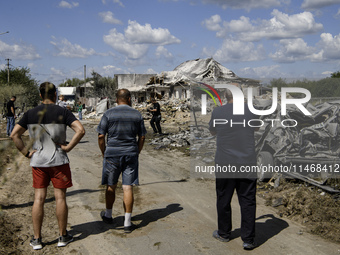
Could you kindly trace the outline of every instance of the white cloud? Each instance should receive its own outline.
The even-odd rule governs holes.
[[[301,8],[308,10],[316,10],[320,8],[332,5],[339,4],[340,4],[340,0],[304,0],[301,6]]]
[[[163,57],[167,58],[168,59],[172,59],[173,57],[173,55],[163,46],[158,46],[156,50],[155,54],[158,58]]]
[[[164,45],[171,44],[180,43],[181,41],[171,34],[168,29],[161,28],[157,28],[153,29],[150,24],[141,25],[135,21],[130,21],[129,19],[129,24],[127,28],[125,30],[125,36],[131,43],[142,44],[151,44]]]
[[[95,55],[96,53],[94,49],[87,49],[77,44],[73,44],[66,39],[65,38],[63,39],[59,42],[57,42],[55,37],[52,37],[53,41],[50,41],[51,44],[54,45],[57,51],[56,56],[61,56],[69,58],[85,58],[92,55]]]
[[[102,75],[103,76],[109,76],[113,77],[113,74],[118,73],[125,73],[125,71],[121,68],[111,65],[107,65],[102,67],[100,72]]]
[[[122,7],[124,7],[123,3],[119,0],[113,0],[113,2],[121,6]]]
[[[210,18],[203,21],[202,24],[203,25],[209,30],[212,31],[218,31],[222,29],[220,24],[218,24],[222,22],[222,20],[220,16],[216,14],[216,15],[211,16]]]
[[[78,7],[79,5],[79,3],[78,2],[74,2],[70,3],[66,1],[62,0],[64,1],[59,2],[59,7],[63,8],[67,8],[72,9],[70,8]]]
[[[221,29],[217,31],[216,36],[219,37],[224,37],[234,33],[239,40],[250,41],[258,41],[265,38],[268,39],[279,39],[296,38],[315,33],[323,29],[323,25],[315,22],[312,12],[306,12],[290,15],[281,12],[275,9],[271,13],[273,17],[269,20],[256,20],[252,21],[248,18],[243,16],[238,20],[232,20],[229,22],[225,21],[221,27]],[[215,22],[214,27],[216,28],[219,24]],[[212,27],[208,26],[206,22],[205,24],[208,29]]]
[[[124,7],[123,3],[119,0],[113,0],[113,3],[115,3],[122,7]],[[102,3],[105,4],[108,2],[106,0],[102,0]]]
[[[312,55],[315,50],[313,47],[309,47],[303,39],[299,38],[297,39],[286,39],[280,40],[280,45],[281,45],[280,49],[273,54],[268,55],[272,58],[272,59],[278,62],[295,62],[299,60],[304,60],[308,58]]]
[[[102,20],[104,23],[115,24],[123,24],[122,21],[118,20],[119,19],[114,18],[114,14],[110,11],[106,11],[108,12],[100,12],[99,15],[102,19]]]
[[[330,71],[326,71],[322,72],[322,75],[328,76],[332,76],[330,75],[334,72]]]
[[[241,0],[243,1],[237,0],[228,0],[230,1],[222,0],[203,0],[201,1],[205,4],[213,4],[221,6],[224,9],[230,8],[237,9],[245,9],[249,11],[250,9],[261,8],[268,8],[276,6],[281,6],[279,5],[284,4],[288,1],[284,0]]]
[[[154,69],[150,68],[146,70],[145,74],[157,74],[157,73]]]
[[[32,60],[39,59],[40,55],[36,52],[35,48],[31,45],[21,44],[17,44],[9,45],[2,41],[0,41],[0,52],[5,53],[6,53],[6,57],[13,59],[22,60]]]
[[[332,34],[328,33],[322,33],[320,36],[321,40],[319,41],[317,45],[320,50],[319,52],[314,54],[311,58],[311,60],[315,61],[336,60],[340,60],[340,34],[333,37]]]
[[[235,62],[250,61],[254,61],[263,60],[265,57],[265,51],[262,45],[255,46],[252,42],[244,42],[236,40],[226,39],[220,49],[216,50],[213,56],[217,61],[222,62],[232,61]],[[202,52],[208,53],[209,51],[205,48]]]
[[[127,56],[129,58],[133,59],[137,59],[142,57],[146,54],[148,50],[148,46],[144,44],[138,44],[130,43],[127,39],[122,33],[118,33],[116,29],[115,28],[110,30],[108,35],[104,35],[103,38],[104,42],[120,53]]]
[[[281,69],[279,65],[271,65],[273,66],[269,66],[253,67],[254,68],[248,67],[244,68],[240,70],[239,75],[243,77],[262,78],[279,77],[283,76],[282,75]]]
[[[278,50],[274,53],[269,55],[274,61],[281,62],[293,62],[305,60],[309,60],[313,62],[340,61],[340,34],[334,36],[329,33],[322,33],[320,36],[320,41],[314,46],[309,46],[302,38],[296,39],[286,39],[280,40],[280,46]]]
[[[66,76],[62,70],[54,68],[53,66],[52,68],[50,68],[51,71],[53,75],[60,76],[61,77],[65,77]]]
[[[124,55],[130,59],[138,59],[146,55],[148,51],[150,45],[156,45],[160,46],[177,43],[180,43],[180,40],[170,34],[169,30],[161,28],[153,29],[149,23],[143,26],[139,24],[135,21],[128,21],[129,25],[125,30],[124,34],[120,33],[115,29],[110,30],[108,35],[103,35],[103,41],[117,51]],[[165,53],[164,48],[162,53],[169,56],[169,53]],[[163,48],[160,48],[159,51]]]

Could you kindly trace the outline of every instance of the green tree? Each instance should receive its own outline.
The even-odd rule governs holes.
[[[340,78],[340,71],[336,72],[335,72],[331,74],[331,78]]]
[[[6,102],[13,95],[17,96],[17,105],[22,106],[24,103],[26,107],[32,107],[37,105],[40,100],[38,86],[38,82],[30,76],[30,69],[25,67],[18,68],[11,68],[9,71],[9,85],[8,82],[8,69],[0,70],[0,101]]]
[[[93,85],[94,87],[92,96],[103,98],[103,97],[107,97],[111,99],[114,99],[114,96],[117,89],[117,84],[116,79],[115,79],[111,77],[102,77],[101,75],[94,71],[93,70],[91,74],[92,76],[92,80],[94,81]]]
[[[73,78],[71,79],[67,79],[65,82],[58,85],[60,87],[76,87],[81,86],[84,82],[84,81],[77,78]]]
[[[285,79],[279,78],[277,79],[272,79],[270,82],[270,86],[268,87],[276,87],[280,89],[282,87],[287,87],[287,83]]]

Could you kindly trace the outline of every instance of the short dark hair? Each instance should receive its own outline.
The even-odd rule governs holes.
[[[39,89],[42,99],[47,99],[54,100],[55,98],[56,88],[54,84],[49,82],[45,82],[41,84]]]
[[[227,99],[229,101],[231,99],[233,99],[233,95],[231,91],[228,89],[226,89],[224,95]]]
[[[16,96],[15,96],[10,97],[16,99]]]
[[[131,98],[131,94],[129,90],[125,89],[119,89],[118,91],[117,89],[116,95],[116,99],[119,101],[128,102],[129,98]]]

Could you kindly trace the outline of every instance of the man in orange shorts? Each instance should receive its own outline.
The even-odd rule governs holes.
[[[58,222],[60,236],[58,240],[58,247],[65,246],[74,239],[66,230],[68,214],[68,209],[66,201],[66,189],[72,186],[71,174],[67,152],[71,151],[78,143],[85,134],[84,128],[72,112],[55,104],[56,100],[56,88],[53,83],[45,82],[40,85],[40,95],[43,101],[42,104],[26,112],[22,118],[14,128],[11,137],[19,151],[28,158],[30,158],[30,165],[32,166],[33,184],[35,191],[34,203],[32,209],[32,215],[34,235],[30,243],[34,250],[42,249],[42,240],[41,231],[44,214],[44,205],[49,184],[51,180],[54,187],[54,191],[56,204],[56,214]],[[30,137],[33,142],[32,149],[26,147],[22,139],[22,135],[28,129]],[[66,145],[66,127],[69,126],[75,132],[70,142]]]

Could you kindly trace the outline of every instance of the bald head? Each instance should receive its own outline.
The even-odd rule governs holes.
[[[229,104],[230,103],[233,101],[233,96],[232,92],[228,89],[227,88],[224,94]]]
[[[131,94],[129,90],[125,89],[119,89],[118,91],[117,89],[116,95],[116,99],[118,104],[126,104],[131,105]]]

